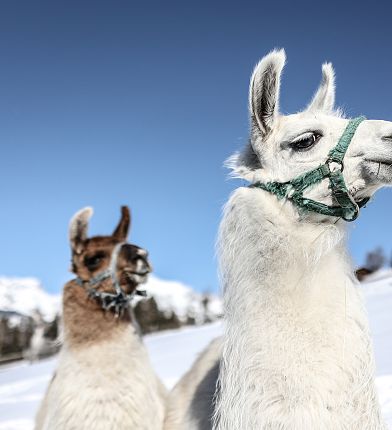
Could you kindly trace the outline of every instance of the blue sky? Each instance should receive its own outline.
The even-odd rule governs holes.
[[[286,48],[288,61],[283,78],[281,103],[283,112],[294,112],[305,106],[319,83],[321,62],[332,61],[337,73],[337,102],[350,115],[364,114],[370,118],[391,120],[392,76],[390,4],[384,1],[373,8],[361,8],[358,2],[242,2],[145,1],[141,2],[109,0],[55,2],[18,0],[1,2],[0,9],[0,241],[0,274],[10,276],[37,276],[48,291],[57,292],[68,278],[69,252],[67,229],[69,219],[76,210],[89,204],[95,208],[91,234],[111,232],[117,222],[120,204],[129,204],[133,212],[132,242],[149,249],[156,275],[185,282],[200,290],[218,288],[214,244],[222,207],[231,190],[243,183],[229,180],[222,162],[246,142],[248,129],[247,98],[249,76],[257,60],[274,47]],[[352,228],[350,247],[356,263],[362,262],[366,251],[382,244],[389,254],[391,247],[390,216],[392,207],[392,190],[383,190]]]

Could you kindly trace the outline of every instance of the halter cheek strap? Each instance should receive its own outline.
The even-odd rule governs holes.
[[[117,317],[123,314],[124,310],[129,307],[130,302],[135,295],[146,296],[146,292],[136,289],[130,294],[126,294],[121,287],[117,274],[117,263],[119,255],[124,242],[116,245],[112,252],[110,264],[108,269],[100,273],[88,281],[85,281],[78,277],[75,281],[79,285],[83,287],[87,285],[89,287],[87,290],[89,298],[97,300],[105,311],[113,309],[115,314]],[[112,278],[113,285],[115,292],[111,293],[98,291],[95,287],[108,278]]]
[[[369,197],[356,202],[348,190],[342,173],[344,168],[343,160],[349,145],[360,123],[366,119],[363,115],[357,118],[350,120],[336,146],[328,153],[328,157],[325,163],[312,170],[305,173],[287,182],[268,182],[266,183],[258,182],[249,186],[253,188],[260,188],[274,194],[280,199],[284,198],[290,200],[303,211],[310,211],[329,216],[342,218],[346,221],[354,221],[358,216],[360,208],[365,206],[369,199]],[[304,197],[303,194],[306,189],[324,180],[325,178],[329,179],[329,187],[332,191],[332,195],[338,204],[338,206],[332,206]]]

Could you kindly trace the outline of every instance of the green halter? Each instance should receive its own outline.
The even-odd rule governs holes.
[[[328,153],[328,157],[325,163],[316,168],[301,175],[287,182],[272,182],[264,183],[258,182],[249,186],[260,188],[274,194],[280,199],[286,198],[291,201],[302,210],[316,212],[325,215],[342,218],[347,221],[352,221],[356,219],[359,213],[359,209],[364,206],[369,201],[369,197],[356,202],[347,189],[342,173],[344,168],[343,160],[349,145],[360,123],[366,119],[363,115],[357,118],[350,120],[339,141],[335,147]],[[325,178],[329,178],[330,186],[333,195],[339,206],[330,206],[307,198],[303,196],[304,190],[320,182]]]

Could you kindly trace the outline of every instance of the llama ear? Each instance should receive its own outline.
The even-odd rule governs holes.
[[[69,229],[69,238],[71,245],[72,251],[79,255],[82,252],[84,243],[87,238],[88,228],[88,223],[93,213],[93,209],[90,207],[86,207],[77,212],[72,218],[70,222]]]
[[[121,209],[121,218],[118,225],[117,226],[112,235],[112,236],[121,241],[125,241],[128,235],[129,228],[131,219],[130,212],[129,208],[126,206],[122,206]]]
[[[335,98],[335,75],[333,67],[331,63],[325,63],[322,67],[322,79],[320,85],[307,109],[307,110],[312,111],[322,111],[326,113],[332,113],[334,108]]]
[[[274,122],[279,112],[279,102],[280,80],[281,75],[286,59],[285,51],[283,49],[272,51],[261,60],[255,68],[250,81],[249,98],[249,106],[252,123],[265,135],[271,131]]]

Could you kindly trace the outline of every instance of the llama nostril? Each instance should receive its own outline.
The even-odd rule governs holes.
[[[142,257],[146,257],[148,256],[148,252],[145,250],[141,248],[140,247],[137,251],[137,254]]]
[[[150,273],[152,269],[150,264],[149,264],[147,260],[140,258],[139,258],[136,264],[136,272],[144,275]]]

